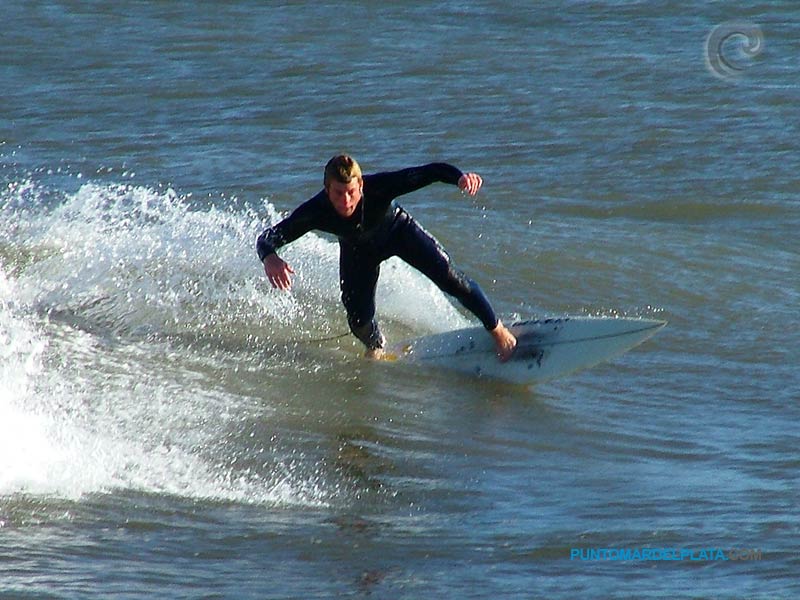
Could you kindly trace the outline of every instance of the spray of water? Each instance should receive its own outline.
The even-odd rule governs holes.
[[[324,504],[332,498],[325,474],[278,448],[267,446],[243,450],[231,440],[246,436],[241,425],[250,416],[264,420],[264,406],[221,386],[214,375],[222,370],[211,355],[194,352],[203,343],[224,352],[250,353],[340,331],[345,327],[339,299],[336,243],[311,234],[284,250],[298,274],[292,294],[271,290],[254,255],[254,236],[280,216],[268,202],[255,208],[198,206],[173,191],[118,184],[83,183],[74,194],[50,190],[31,180],[18,180],[0,192],[0,486],[0,494],[53,494],[72,498],[121,489],[250,502]],[[432,330],[462,325],[467,322],[429,282],[400,263],[390,263],[378,296],[387,318],[406,327]],[[297,367],[278,363],[277,370]]]

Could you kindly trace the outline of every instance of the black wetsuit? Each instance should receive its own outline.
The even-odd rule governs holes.
[[[351,332],[370,349],[383,347],[385,343],[375,320],[375,293],[381,262],[392,256],[397,256],[427,276],[444,292],[455,297],[490,330],[496,327],[498,320],[488,300],[477,284],[453,266],[448,255],[438,242],[415,222],[405,210],[394,202],[395,198],[436,182],[457,184],[462,172],[446,163],[434,163],[423,166],[363,176],[363,197],[352,216],[346,219],[337,213],[324,190],[301,205],[289,216],[274,226],[267,229],[258,237],[256,247],[260,260],[313,229],[337,235],[340,246],[340,286]]]

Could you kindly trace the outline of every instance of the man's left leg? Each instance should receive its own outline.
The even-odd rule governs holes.
[[[435,238],[420,226],[406,213],[404,218],[408,221],[395,231],[393,249],[395,254],[430,279],[444,292],[455,297],[460,303],[477,317],[494,339],[500,359],[504,361],[510,358],[516,346],[516,339],[497,317],[488,299],[476,282],[454,267],[448,254]]]
[[[393,250],[396,255],[430,279],[444,292],[455,297],[459,302],[479,319],[487,330],[495,329],[498,320],[487,298],[478,284],[454,267],[448,254],[436,239],[415,222],[411,217],[407,216],[407,221],[397,233],[394,239]]]

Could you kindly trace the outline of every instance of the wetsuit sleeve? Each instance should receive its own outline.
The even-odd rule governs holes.
[[[456,185],[463,174],[458,168],[446,163],[431,163],[421,166],[408,168],[397,171],[380,173],[370,177],[372,187],[382,195],[395,197],[410,193],[436,182],[441,182]]]
[[[318,213],[315,207],[317,198],[313,198],[300,206],[286,218],[275,225],[263,231],[257,239],[256,248],[259,258],[262,262],[266,256],[273,253],[279,248],[297,239],[306,233],[316,228]]]

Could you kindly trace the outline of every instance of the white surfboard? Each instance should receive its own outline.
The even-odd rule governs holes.
[[[563,317],[514,323],[510,328],[519,341],[513,356],[507,363],[501,363],[496,356],[494,342],[483,327],[474,327],[436,334],[402,342],[388,349],[386,358],[438,368],[443,368],[523,384],[532,384],[565,375],[611,359],[640,344],[666,325],[666,321],[648,319],[601,317]]]

